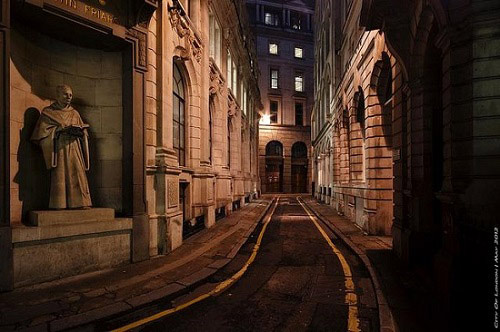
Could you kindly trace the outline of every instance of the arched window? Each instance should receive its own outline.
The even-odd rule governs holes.
[[[349,120],[349,111],[346,109],[344,109],[342,115],[342,125],[345,129],[349,130],[350,121]]]
[[[177,64],[174,61],[173,68],[173,145],[174,149],[177,153],[178,161],[180,166],[186,166],[185,149],[185,87],[183,78],[180,70]]]
[[[281,143],[277,141],[270,141],[266,146],[266,156],[282,156],[283,154],[283,147]]]
[[[213,121],[214,103],[214,98],[212,95],[209,100],[209,109],[208,138],[208,143],[209,141],[208,149],[209,147],[208,155],[210,164],[214,163],[213,162],[212,157],[213,159],[213,154],[212,150],[213,144],[213,133],[212,129]]]
[[[292,149],[292,158],[307,158],[307,147],[305,143],[301,142],[297,142],[293,144]]]
[[[361,87],[359,87],[357,95],[356,121],[360,124],[360,129],[364,130],[365,124],[365,100],[363,91]]]
[[[230,167],[231,151],[231,124],[230,119],[228,116],[227,123],[227,166]]]
[[[390,60],[388,54],[383,51],[382,56],[381,65],[381,67],[377,85],[377,93],[379,100],[382,105],[386,104],[392,97],[393,92],[392,91],[392,70]]]

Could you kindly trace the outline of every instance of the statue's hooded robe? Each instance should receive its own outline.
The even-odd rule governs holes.
[[[46,166],[50,170],[51,178],[49,208],[60,209],[87,207],[92,206],[86,172],[89,168],[88,139],[87,126],[83,122],[78,112],[70,106],[64,109],[59,109],[54,103],[43,110],[30,139],[40,146],[42,150]],[[67,127],[73,127],[79,129],[80,136],[62,129]]]

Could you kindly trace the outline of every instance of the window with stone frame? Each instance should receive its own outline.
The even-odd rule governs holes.
[[[229,49],[227,49],[226,66],[226,75],[227,87],[230,89],[232,86],[232,58],[231,53]]]
[[[393,81],[392,74],[392,69],[389,57],[387,53],[383,51],[382,56],[382,60],[377,62],[380,69],[380,73],[378,75],[377,94],[381,105],[384,105],[391,101],[393,95],[392,86]]]
[[[270,141],[266,146],[266,156],[283,156],[283,144],[278,141]]]
[[[227,119],[227,158],[226,163],[227,161],[227,167],[230,168],[231,161],[230,163],[231,157],[231,122],[229,116]]]
[[[279,53],[279,48],[278,44],[274,42],[270,42],[269,45],[269,54],[276,55],[280,54]]]
[[[303,126],[303,116],[304,118],[303,109],[303,103],[301,102],[295,102],[295,125],[298,126]]]
[[[279,89],[279,70],[274,68],[271,68],[270,71],[270,85],[271,89]]]
[[[292,11],[290,13],[290,27],[295,30],[304,30],[305,27],[304,22],[303,16],[300,12]]]
[[[270,123],[277,123],[278,121],[279,104],[278,101],[274,100],[271,100],[270,103]]]
[[[179,166],[186,166],[185,147],[185,87],[183,78],[180,69],[174,61],[173,68],[173,147],[177,154]]]
[[[269,8],[265,8],[264,20],[264,24],[272,26],[276,26],[276,27],[280,25],[280,11],[281,10],[268,7]]]
[[[294,57],[299,59],[303,59],[304,58],[303,53],[303,48],[301,47],[296,46],[294,49]]]
[[[292,158],[307,158],[307,147],[305,143],[303,142],[297,142],[293,144],[292,149]]]
[[[349,112],[347,109],[344,109],[342,113],[342,122],[343,128],[347,129],[348,130],[350,129],[350,125]]]
[[[239,75],[238,74],[238,70],[237,65],[234,59],[232,61],[232,85],[231,89],[235,98],[237,95],[237,88],[238,88],[237,84]]]
[[[243,83],[242,87],[243,91],[242,96],[242,106],[243,114],[246,115],[247,115],[248,111],[247,109],[248,103],[248,96],[247,87],[245,83]]]
[[[208,143],[209,141],[208,148],[208,155],[209,153],[208,159],[211,165],[212,163],[213,165],[213,128],[212,130],[213,122],[213,116],[215,107],[214,104],[214,97],[210,95],[209,104],[209,115],[208,132],[209,130],[208,137]]]
[[[221,31],[220,26],[215,16],[211,12],[209,15],[209,28],[210,56],[215,62],[219,69],[221,68]]]
[[[356,120],[359,124],[362,131],[364,138],[365,120],[365,102],[364,95],[363,91],[361,87],[358,88],[357,97]]]
[[[296,92],[304,92],[304,77],[303,73],[296,73],[295,76],[294,80],[295,84],[294,88]]]

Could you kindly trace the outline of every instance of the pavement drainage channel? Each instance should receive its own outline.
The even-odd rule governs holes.
[[[213,290],[222,282],[230,278],[246,264],[251,254],[264,225],[266,218],[269,214],[274,212],[271,207],[262,218],[234,258],[233,258],[223,267],[207,278],[200,280],[171,295],[144,305],[143,307],[133,308],[126,312],[83,326],[83,330],[90,329],[94,331],[111,331],[117,329],[126,325],[154,315],[166,310],[173,309],[181,304],[189,302],[191,298],[208,293]],[[226,289],[214,296],[219,296],[230,288],[231,286]],[[147,323],[136,329],[139,330],[147,325]]]

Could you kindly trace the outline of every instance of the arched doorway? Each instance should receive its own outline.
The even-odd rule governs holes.
[[[307,172],[308,168],[307,147],[304,142],[296,142],[292,147],[292,157],[291,163],[292,167],[291,172],[291,181],[292,193],[303,193],[307,192]]]
[[[283,192],[283,146],[280,142],[276,141],[270,141],[266,146],[266,192]]]

